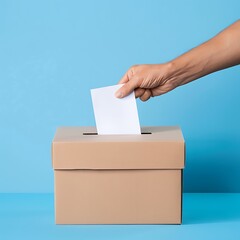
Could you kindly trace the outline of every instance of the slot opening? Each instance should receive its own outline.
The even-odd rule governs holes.
[[[90,136],[95,135],[99,135],[95,132],[84,132],[83,135]],[[142,135],[153,134],[151,132],[143,132],[141,133]]]

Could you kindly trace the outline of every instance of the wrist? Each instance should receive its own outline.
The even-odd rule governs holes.
[[[183,55],[167,63],[168,65],[169,73],[168,77],[169,81],[173,82],[175,84],[174,85],[178,86],[186,84],[200,77],[201,77],[202,67],[200,66],[202,66],[200,62],[193,61],[193,59],[189,56]]]
[[[167,68],[166,75],[166,80],[170,83],[175,87],[185,84],[186,83],[183,83],[186,78],[186,71],[184,70],[184,66],[181,62],[177,61],[177,58],[166,63],[166,70]]]

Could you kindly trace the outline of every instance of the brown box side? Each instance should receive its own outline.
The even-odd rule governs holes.
[[[181,224],[182,191],[181,170],[54,170],[55,180],[55,218],[57,224]]]
[[[95,128],[83,127],[62,127],[57,129],[57,132],[54,138],[52,146],[52,154],[53,168],[55,169],[180,169],[184,168],[185,160],[185,152],[184,147],[185,143],[180,128],[176,127],[145,127],[144,130],[153,134],[141,135],[100,135],[102,136],[91,135],[87,136],[82,133],[91,131]]]

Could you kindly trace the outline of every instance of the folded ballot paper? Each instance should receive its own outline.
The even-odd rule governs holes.
[[[115,134],[141,134],[141,130],[140,127],[138,114],[136,101],[135,97],[134,92],[126,97],[119,99],[115,97],[115,93],[119,88],[123,86],[123,84],[116,85],[100,88],[95,89],[91,89],[91,94],[94,112],[97,130],[99,135]]]

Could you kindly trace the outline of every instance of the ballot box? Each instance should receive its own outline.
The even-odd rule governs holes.
[[[185,163],[185,144],[180,127],[141,127],[142,135],[97,135],[95,127],[60,127],[57,130],[52,143],[52,163],[54,175],[55,220],[56,224],[181,224],[182,220],[182,182],[183,170]]]

